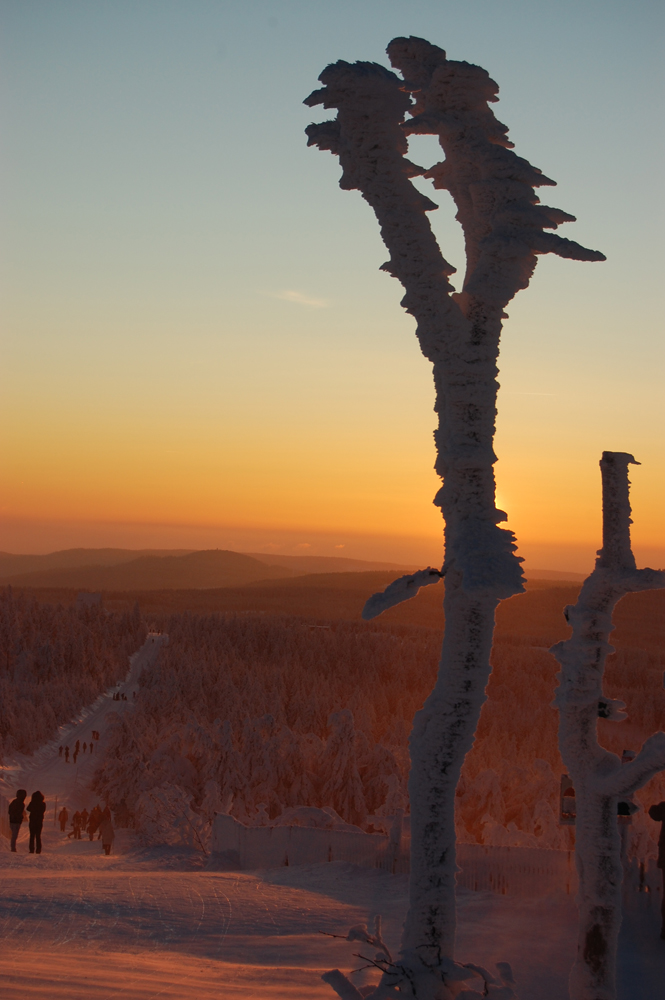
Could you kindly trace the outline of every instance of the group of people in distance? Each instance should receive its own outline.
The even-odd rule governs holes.
[[[11,835],[11,852],[17,852],[17,840],[27,812],[29,827],[29,852],[41,854],[42,850],[41,836],[46,808],[45,799],[40,790],[34,792],[28,805],[25,804],[27,793],[25,789],[19,789],[9,805],[8,810]],[[89,813],[85,808],[82,812],[76,811],[72,819],[72,828],[67,838],[81,839],[81,829],[86,830],[91,842],[97,832],[106,856],[110,855],[111,849],[114,839],[114,830],[109,806],[102,810],[97,804]],[[69,814],[65,806],[58,815],[61,831],[65,831]]]
[[[95,833],[99,833],[97,840],[101,839],[105,854],[109,856],[114,838],[114,830],[110,810],[107,805],[103,811],[99,805],[95,805],[89,814],[85,807],[81,812],[77,810],[72,817],[72,828],[66,837],[81,840],[83,831],[88,833],[90,841],[93,841]],[[65,806],[58,815],[61,831],[65,832],[69,814]]]
[[[11,834],[11,851],[16,853],[16,845],[18,836],[27,810],[29,826],[29,852],[40,854],[42,849],[41,834],[46,806],[43,794],[38,790],[33,793],[30,801],[26,808],[25,801],[28,792],[24,789],[19,789],[15,797],[10,804],[8,809]]]
[[[93,742],[91,738],[90,743],[84,742],[81,748],[80,740],[77,740],[75,746],[73,754],[73,762],[76,763],[79,752],[85,753],[88,748],[91,754],[93,751]],[[63,747],[61,744],[58,750],[58,754],[61,758],[64,752],[64,758],[66,763],[69,763],[70,749],[68,745]]]

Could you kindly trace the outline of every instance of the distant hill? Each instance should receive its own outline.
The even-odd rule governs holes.
[[[227,550],[72,549],[41,555],[23,555],[0,552],[0,583],[39,588],[66,588],[103,591],[200,590],[245,586],[278,579],[284,581],[309,579],[303,586],[353,590],[361,585],[361,579],[350,580],[368,573],[390,574],[392,578],[414,571],[418,567],[389,562],[363,560],[346,557],[304,556],[258,553],[240,553]],[[530,570],[529,588],[561,585],[583,579],[583,574],[548,570]]]
[[[250,552],[245,554],[268,565],[281,566],[292,569],[299,575],[359,572],[388,571],[396,570],[401,574],[406,574],[422,567],[414,565],[405,565],[395,562],[385,562],[356,559],[344,557],[306,556],[293,556]]]
[[[42,555],[17,555],[0,552],[0,583],[34,587],[61,587],[99,590],[118,589],[205,589],[230,586],[241,586],[254,581],[322,573],[337,573],[379,571],[394,569],[399,573],[409,572],[411,568],[392,563],[376,562],[340,557],[288,556],[254,553],[240,553],[224,550],[137,550],[115,549],[73,549]]]
[[[153,549],[138,550],[114,548],[91,549],[75,548],[44,554],[28,555],[0,552],[0,582],[8,581],[11,577],[54,569],[64,569],[91,566],[113,566],[148,556],[182,556],[192,553],[193,549],[175,549],[171,550]]]
[[[293,570],[279,566],[271,566],[243,554],[224,550],[204,550],[176,556],[144,556],[114,565],[93,565],[49,569],[14,575],[2,581],[13,585],[40,588],[74,588],[100,591],[137,590],[204,589],[241,586],[260,580],[280,579],[293,575]]]

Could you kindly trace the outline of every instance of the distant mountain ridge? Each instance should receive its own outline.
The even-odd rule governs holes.
[[[24,555],[0,552],[0,586],[10,584],[24,587],[116,591],[211,589],[238,587],[276,580],[288,581],[306,576],[360,574],[371,572],[391,572],[396,575],[406,574],[420,567],[403,565],[393,562],[363,560],[340,556],[283,555],[278,553],[241,553],[230,550],[154,549],[87,549],[79,548],[38,555]],[[582,580],[585,574],[535,569],[527,573],[529,580],[548,580],[560,582]]]
[[[415,565],[403,565],[396,562],[362,560],[346,557],[304,556],[296,556],[250,552],[244,554],[271,566],[281,566],[295,570],[299,575],[359,572],[389,571],[396,570],[406,573],[413,572],[421,567]]]
[[[272,567],[242,554],[224,550],[203,550],[180,556],[145,556],[115,565],[97,565],[45,570],[12,576],[6,582],[19,586],[42,587],[62,587],[99,590],[215,589],[292,576],[294,571],[281,567]]]
[[[190,554],[194,549],[148,549],[138,550],[114,548],[89,549],[85,548],[75,548],[44,554],[14,554],[0,551],[0,582],[6,581],[11,577],[45,570],[75,568],[86,566],[111,566],[132,561],[145,556],[180,556]]]
[[[314,572],[341,573],[394,569],[408,572],[410,568],[388,563],[377,563],[340,557],[284,556],[239,553],[229,550],[146,550],[140,551],[107,549],[97,550],[76,549],[40,556],[21,556],[0,552],[0,584],[42,588],[67,588],[87,590],[114,590],[215,589],[307,575]]]

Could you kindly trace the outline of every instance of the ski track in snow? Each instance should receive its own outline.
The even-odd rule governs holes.
[[[60,727],[55,738],[30,756],[20,755],[0,766],[0,792],[11,799],[22,782],[30,793],[38,787],[47,797],[47,819],[57,797],[58,809],[65,803],[70,811],[89,805],[93,796],[88,788],[103,753],[107,718],[110,713],[122,713],[130,709],[133,703],[133,693],[138,690],[138,680],[142,670],[157,656],[163,640],[158,637],[153,640],[149,637],[144,644],[130,659],[130,668],[124,682],[101,694],[92,705],[82,709],[74,720]],[[72,761],[76,740],[90,744],[93,729],[99,731],[101,739],[94,742],[94,752],[79,753],[76,764]],[[69,763],[57,753],[60,745],[70,747],[71,755]],[[127,701],[113,701],[112,695],[115,691],[126,694]]]
[[[363,964],[352,954],[359,946],[323,936],[320,931],[345,934],[352,924],[369,922],[377,912],[383,915],[387,943],[397,950],[407,905],[408,877],[342,863],[282,868],[258,872],[218,872],[201,854],[189,849],[142,848],[133,832],[118,830],[112,856],[104,856],[99,841],[71,841],[54,825],[54,796],[71,811],[97,802],[87,787],[104,744],[105,719],[109,711],[131,711],[131,702],[113,702],[108,692],[66,728],[66,743],[87,740],[93,727],[102,733],[93,755],[81,755],[75,767],[57,756],[61,738],[5,771],[12,784],[1,789],[6,796],[20,786],[44,791],[48,804],[41,857],[27,854],[27,824],[23,825],[16,855],[3,837],[0,843],[0,993],[4,1000],[175,1000],[330,1000],[335,996],[319,977],[334,966],[347,971]],[[575,949],[576,909],[571,898],[528,899],[459,890],[458,958],[483,962],[490,969],[498,959],[513,963],[520,1000],[563,1000]],[[657,925],[656,900],[641,898],[642,910],[625,926],[619,1000],[656,1000],[665,980],[665,948],[654,952],[651,931]],[[141,668],[153,651],[149,647],[135,656],[124,689],[130,698]],[[374,973],[363,972],[352,977],[358,986],[375,980]]]

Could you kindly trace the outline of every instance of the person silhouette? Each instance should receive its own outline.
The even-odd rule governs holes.
[[[72,818],[72,829],[68,835],[68,839],[73,837],[73,839],[81,839],[81,813],[77,810],[74,814]]]
[[[64,749],[65,757],[65,762],[69,764],[69,757],[70,753],[69,746],[65,746],[65,751]]]
[[[41,835],[46,807],[45,799],[41,791],[35,791],[32,795],[31,800],[27,807],[29,815],[29,852],[40,854],[42,849]]]
[[[24,789],[18,789],[14,800],[9,805],[8,810],[11,835],[11,851],[16,853],[16,843],[24,817],[25,801],[28,792]]]
[[[114,838],[114,830],[112,822],[110,810],[107,805],[101,816],[100,829],[103,849],[106,856],[110,855],[111,850]]]

